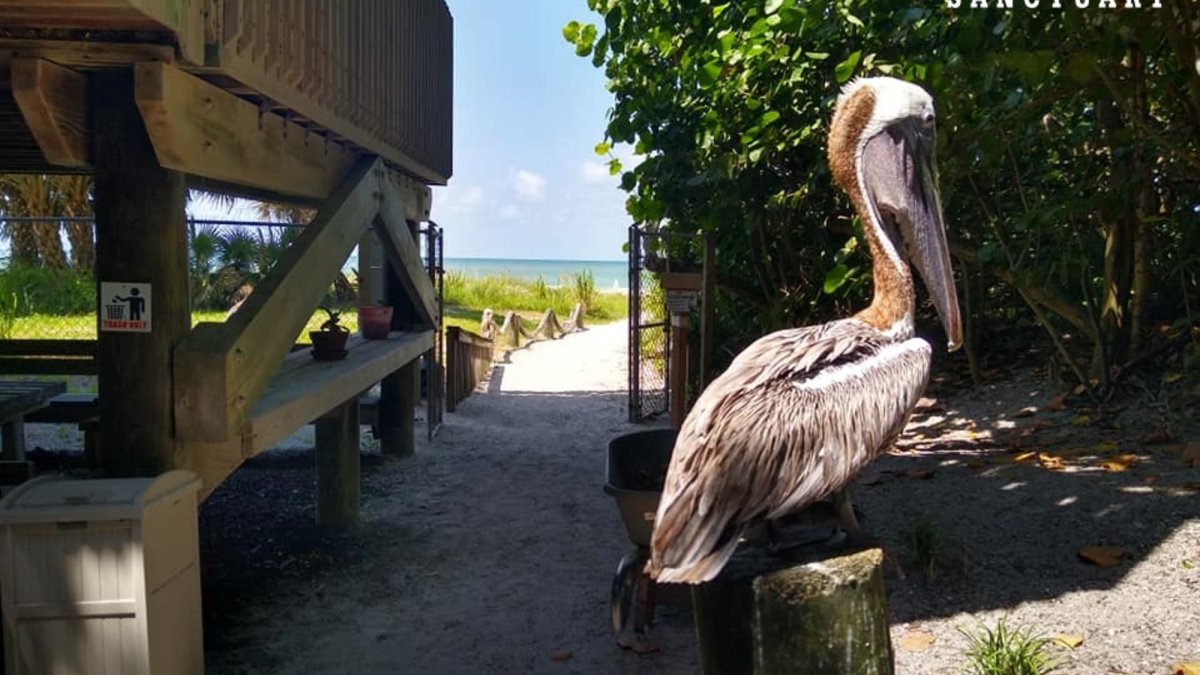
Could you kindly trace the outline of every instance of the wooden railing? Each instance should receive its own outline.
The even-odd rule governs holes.
[[[458,404],[467,398],[488,372],[492,365],[494,344],[492,340],[455,326],[449,326],[446,332],[446,384],[445,399],[447,412],[454,412]]]

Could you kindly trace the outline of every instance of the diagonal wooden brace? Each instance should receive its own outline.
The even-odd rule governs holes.
[[[174,349],[174,371],[176,435],[181,441],[221,442],[239,434],[254,406],[355,245],[378,216],[382,183],[386,182],[386,170],[378,157],[360,159],[335,192],[330,196],[296,242],[288,248],[241,308],[224,323],[201,323]]]

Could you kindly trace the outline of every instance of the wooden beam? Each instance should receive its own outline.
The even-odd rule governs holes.
[[[238,433],[278,367],[353,248],[378,213],[378,175],[383,171],[381,159],[362,158],[292,246],[288,249],[238,311],[223,323],[201,323],[174,351],[176,428],[179,439],[187,441],[220,442]]]
[[[144,61],[175,62],[175,51],[173,46],[140,42],[69,41],[65,40],[14,38],[0,38],[0,56],[10,56],[14,58],[41,58],[69,68],[91,69],[127,66],[132,63]]]
[[[348,341],[348,357],[342,361],[316,362],[306,350],[289,355],[268,389],[255,406],[251,417],[243,432],[247,440],[247,447],[252,453],[265,450],[287,437],[300,427],[323,415],[344,401],[369,388],[382,377],[415,360],[434,343],[432,330],[412,333],[394,333],[386,340],[365,340],[355,335]]]
[[[422,325],[433,327],[436,322],[436,311],[435,292],[421,257],[418,245],[409,226],[409,221],[417,220],[408,216],[411,211],[405,207],[406,200],[391,182],[384,181],[381,188],[380,212],[376,224],[383,250],[405,293],[412,302]]]
[[[147,62],[136,64],[136,100],[160,163],[165,167],[213,180],[296,197],[323,200],[335,190],[355,160],[355,153],[338,144],[331,143],[274,113],[264,112],[256,105],[177,68],[161,63]]]
[[[88,145],[87,79],[85,75],[42,59],[30,58],[15,58],[11,64],[11,81],[12,93],[30,131],[50,164],[74,168],[90,168]]]

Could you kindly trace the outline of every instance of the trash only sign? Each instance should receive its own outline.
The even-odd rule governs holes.
[[[100,330],[105,331],[130,332],[150,332],[152,316],[152,296],[150,283],[101,282],[101,315]]]

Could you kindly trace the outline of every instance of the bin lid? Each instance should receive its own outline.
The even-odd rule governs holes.
[[[154,478],[75,479],[61,476],[44,476],[25,482],[0,500],[0,524],[140,519],[143,512],[155,502],[200,489],[200,480],[191,471],[173,470]]]

